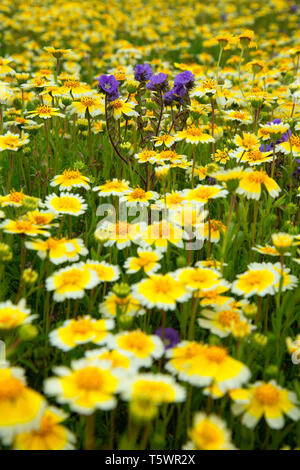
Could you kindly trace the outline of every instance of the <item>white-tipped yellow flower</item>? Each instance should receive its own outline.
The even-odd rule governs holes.
[[[31,315],[30,309],[26,308],[26,304],[24,299],[21,299],[17,304],[13,304],[10,300],[0,303],[0,330],[5,330],[12,329],[25,324],[31,323],[33,319],[39,315]]]
[[[67,193],[60,193],[60,195],[53,194],[46,196],[45,203],[48,209],[52,211],[56,214],[67,214],[75,216],[78,216],[84,213],[88,207],[84,200],[81,196]]]
[[[161,357],[164,351],[164,346],[160,338],[155,335],[148,335],[144,332],[140,330],[136,330],[132,331],[125,331],[116,335],[109,340],[108,344],[112,349],[116,349],[129,357],[134,359],[139,366],[149,367],[152,365],[153,359],[157,359]]]

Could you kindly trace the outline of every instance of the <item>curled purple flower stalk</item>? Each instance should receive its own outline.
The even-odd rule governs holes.
[[[177,331],[174,329],[170,327],[166,327],[164,330],[164,340],[165,350],[169,349],[173,347],[180,342],[180,339]],[[162,340],[163,334],[163,332],[161,327],[155,331],[155,335],[159,336]]]

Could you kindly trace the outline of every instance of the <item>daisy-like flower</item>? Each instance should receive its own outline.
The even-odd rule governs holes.
[[[42,259],[45,259],[48,255],[51,262],[55,264],[60,264],[69,261],[74,262],[79,260],[80,255],[85,257],[88,253],[88,250],[84,246],[82,239],[54,238],[50,237],[46,240],[39,239],[32,241],[25,242],[27,248],[33,250],[37,251],[38,256]]]
[[[133,156],[138,160],[139,163],[146,163],[150,161],[150,159],[152,159],[159,153],[156,151],[146,149],[138,153]]]
[[[260,171],[256,170],[246,169],[244,172],[242,177],[239,181],[239,186],[236,191],[238,194],[245,195],[247,199],[252,199],[259,200],[261,195],[262,186],[263,184],[272,198],[276,198],[279,194],[281,190],[280,188],[274,179],[268,176],[268,175],[265,171],[261,170]]]
[[[238,135],[235,136],[234,141],[234,142],[238,147],[241,150],[247,151],[254,150],[258,149],[260,144],[258,139],[256,135],[255,134],[247,133],[243,132],[242,136]]]
[[[87,111],[89,112],[90,116],[94,117],[100,114],[104,114],[105,111],[103,98],[99,95],[97,95],[91,92],[81,96],[80,100],[72,102],[72,107],[71,112],[75,113],[81,118],[85,118]]]
[[[228,149],[226,148],[222,150],[219,149],[215,152],[214,159],[217,163],[224,164],[229,160]]]
[[[169,359],[165,367],[171,373],[177,375],[182,380],[199,387],[216,385],[223,391],[233,389],[248,381],[250,374],[249,368],[241,362],[229,356],[227,350],[223,347],[198,343],[194,341],[183,341],[174,348],[167,350],[166,354]]]
[[[102,185],[93,188],[93,191],[96,191],[100,197],[111,196],[121,196],[129,193],[133,190],[129,187],[129,182],[125,180],[119,180],[115,178],[111,181],[106,181],[106,183]]]
[[[141,306],[137,299],[136,300],[131,293],[121,297],[112,292],[106,296],[104,301],[99,304],[99,313],[107,318],[115,317],[118,315],[125,315],[129,317],[133,317],[137,315],[142,315],[146,312]]]
[[[71,51],[70,49],[66,49],[56,48],[52,46],[46,46],[48,47],[44,47],[44,49],[48,54],[57,59],[63,58],[67,58],[69,54]]]
[[[228,110],[224,111],[224,116],[225,120],[234,121],[245,124],[249,124],[252,123],[252,117],[250,113],[246,111],[236,110]]]
[[[85,84],[80,82],[77,78],[72,77],[68,79],[63,81],[63,85],[59,88],[59,92],[62,94],[70,94],[72,97],[79,98],[89,92],[89,86]]]
[[[101,241],[105,241],[104,246],[111,246],[116,245],[117,249],[121,250],[131,245],[131,242],[136,240],[141,230],[144,230],[144,225],[146,224],[141,223],[131,224],[125,221],[119,221],[116,223],[110,223],[107,221],[99,224],[95,232],[95,238]]]
[[[46,402],[42,395],[27,386],[25,377],[24,370],[18,367],[11,367],[4,365],[0,370],[0,437],[5,445],[10,445],[14,437],[17,433],[30,431],[38,428],[42,417],[46,407]]]
[[[112,282],[118,280],[120,276],[120,271],[119,266],[110,264],[104,261],[88,260],[87,260],[85,264],[85,265],[88,269],[93,270],[96,274],[98,278],[99,282]]]
[[[62,174],[56,176],[51,180],[50,185],[54,187],[58,185],[61,190],[70,191],[74,188],[79,188],[90,189],[89,182],[89,178],[81,174],[80,170],[73,170],[69,169],[64,171]]]
[[[16,328],[21,325],[31,323],[33,319],[37,318],[38,315],[31,315],[31,311],[26,306],[25,299],[21,299],[18,304],[14,304],[9,300],[0,303],[0,330],[7,330]]]
[[[152,251],[151,249],[144,249],[140,247],[137,250],[137,256],[128,258],[127,259],[124,264],[124,269],[125,267],[127,273],[132,274],[142,270],[148,275],[152,274],[159,270],[161,266],[158,262],[162,256],[159,252]]]
[[[190,441],[182,448],[185,450],[234,450],[235,446],[232,444],[230,431],[228,430],[224,421],[214,414],[209,415],[199,412],[194,415],[192,428],[188,429],[188,434]]]
[[[164,374],[140,373],[125,381],[122,386],[121,395],[124,400],[129,401],[140,399],[144,399],[158,405],[165,403],[176,403],[183,402],[186,396],[186,392],[184,388],[178,384],[176,382],[172,376]]]
[[[52,331],[49,336],[50,342],[52,346],[55,346],[64,351],[68,351],[79,345],[91,342],[99,345],[105,343],[110,334],[109,331],[114,328],[114,320],[110,319],[104,319],[96,320],[88,315],[80,318],[65,321],[59,328]]]
[[[201,267],[187,267],[177,270],[175,273],[176,278],[190,290],[200,291],[204,291],[213,289],[220,285],[228,286],[228,283],[224,280],[222,280],[220,272],[214,269]]]
[[[207,78],[207,79],[200,82],[200,84],[196,85],[196,86],[191,93],[192,98],[193,97],[202,97],[206,95],[212,96],[213,95],[217,92],[218,84],[215,80]]]
[[[298,135],[291,135],[288,141],[280,143],[279,148],[286,154],[290,154],[290,153],[295,157],[299,157],[300,155],[300,136]]]
[[[87,205],[82,197],[74,194],[70,194],[68,193],[60,193],[60,195],[56,195],[55,193],[48,195],[45,200],[45,203],[48,209],[59,215],[62,214],[69,214],[74,216],[78,216],[83,214],[86,210],[88,206]]]
[[[203,129],[198,127],[193,126],[181,131],[178,131],[174,137],[176,141],[179,141],[184,140],[188,143],[194,144],[194,145],[212,142],[215,142],[214,138],[207,133],[205,133]]]
[[[118,120],[119,119],[124,115],[130,117],[134,117],[138,116],[138,114],[134,109],[136,105],[134,102],[127,101],[123,99],[118,98],[110,102],[111,107],[112,105],[114,118]]]
[[[142,206],[146,207],[150,205],[149,204],[151,200],[155,200],[159,197],[157,193],[152,191],[146,191],[140,187],[136,187],[138,188],[133,189],[128,193],[120,198],[120,202],[125,202],[127,207],[131,207]]]
[[[294,237],[291,235],[287,233],[280,232],[278,233],[272,234],[272,242],[276,249],[280,254],[286,254],[287,250],[288,252],[294,244]]]
[[[198,185],[195,189],[189,190],[185,190],[186,200],[190,202],[197,203],[207,203],[211,199],[226,197],[228,191],[221,186],[217,185]]]
[[[248,163],[250,167],[251,166],[260,165],[260,164],[268,162],[272,160],[272,153],[265,152],[261,152],[258,148],[253,150],[247,151],[242,150],[242,151],[238,150],[229,155],[235,158],[239,161],[237,162]]]
[[[288,131],[289,127],[289,125],[281,122],[277,122],[278,120],[275,120],[276,122],[273,121],[270,122],[266,124],[262,124],[260,125],[260,129],[261,133],[259,134],[264,140],[269,139],[275,142],[286,132]]]
[[[210,330],[214,334],[220,337],[226,337],[232,333],[232,327],[236,324],[246,320],[242,316],[240,310],[226,306],[217,307],[213,310],[203,309],[200,314],[205,318],[198,319],[198,324],[203,328]]]
[[[197,292],[196,296],[200,298],[200,304],[202,307],[209,306],[215,306],[217,307],[222,306],[235,299],[228,296],[222,295],[224,293],[229,290],[229,286],[218,285],[218,286],[214,288],[209,290],[201,291]]]
[[[90,350],[85,352],[85,357],[90,360],[97,359],[103,361],[110,361],[110,367],[113,369],[124,372],[129,375],[130,374],[136,373],[138,369],[138,365],[133,358],[130,358],[126,355],[119,351],[115,349],[111,350],[106,347],[102,347],[102,348]]]
[[[178,191],[176,192],[174,191],[170,193],[166,193],[166,195],[157,201],[156,200],[156,204],[160,207],[169,209],[174,210],[174,209],[178,209],[184,206],[184,202],[186,198],[182,192]]]
[[[168,148],[172,146],[175,141],[174,137],[172,135],[168,134],[162,134],[161,136],[157,136],[153,137],[154,145],[155,147],[159,147],[163,145]]]
[[[159,222],[154,222],[150,225],[143,229],[141,231],[138,235],[136,241],[142,245],[154,246],[157,251],[165,252],[168,246],[168,242],[182,248],[184,247],[183,240],[186,236],[185,232],[179,227],[164,219]]]
[[[0,57],[0,76],[13,75],[15,75],[16,72],[8,65],[11,61],[12,63],[12,58],[7,57],[7,58]]]
[[[280,254],[275,247],[274,247],[270,245],[260,246],[262,245],[257,245],[257,246],[252,248],[253,250],[258,252],[259,253],[264,255],[275,256],[280,256]]]
[[[274,267],[273,263],[252,263],[248,266],[248,270],[241,274],[237,275],[237,280],[233,282],[232,288],[232,292],[238,295],[242,295],[247,298],[256,295],[262,297],[268,294],[273,295],[275,287],[280,281],[280,276],[278,272]]]
[[[116,349],[129,357],[134,359],[139,366],[140,367],[149,367],[152,365],[153,359],[158,359],[164,354],[164,347],[163,343],[159,337],[155,335],[150,335],[140,330],[135,330],[131,331],[124,331],[112,337],[108,342],[108,346],[112,349]]]
[[[35,109],[34,111],[31,111],[27,113],[29,117],[38,117],[44,119],[48,119],[53,117],[54,116],[64,117],[64,114],[60,113],[58,109],[44,104]]]
[[[293,290],[298,284],[298,278],[290,273],[290,269],[284,267],[283,270],[280,262],[277,263],[273,265],[273,266],[276,271],[279,274],[280,278],[279,282],[274,286],[276,293],[277,291],[278,293],[281,288],[282,293],[288,290]],[[282,282],[281,280],[282,277]]]
[[[28,135],[29,134],[24,134],[20,136],[19,134],[14,134],[8,131],[5,135],[0,136],[0,151],[8,150],[11,151],[18,151],[21,147],[25,145],[29,142]]]
[[[52,212],[51,212],[35,210],[33,211],[29,211],[26,215],[27,220],[36,225],[45,228],[50,228],[55,225],[51,222],[55,219],[56,215]]]
[[[221,232],[225,234],[226,227],[221,221],[213,219],[210,219],[210,221],[203,224],[200,229],[199,235],[205,239],[207,240],[210,239],[211,243],[216,243],[220,240],[220,236]],[[196,236],[197,238],[198,231],[196,231]]]
[[[99,279],[95,271],[91,269],[88,269],[84,263],[76,263],[53,273],[51,276],[46,279],[46,287],[48,291],[54,291],[54,295],[53,297],[55,301],[60,302],[68,298],[72,299],[83,298],[86,289],[92,289],[99,283]]]
[[[147,278],[132,286],[134,298],[137,298],[142,305],[148,308],[156,308],[164,310],[175,310],[177,302],[186,302],[191,296],[191,292],[186,287],[182,281],[177,280],[169,273],[165,274],[154,274]]]
[[[280,387],[274,380],[267,383],[260,381],[256,382],[247,389],[236,390],[231,393],[231,397],[235,402],[232,407],[233,414],[238,415],[243,414],[242,423],[249,428],[253,429],[263,416],[270,428],[277,429],[281,429],[284,425],[284,414],[296,422],[300,419],[300,411],[297,405],[298,403],[296,394]]]
[[[13,234],[28,235],[32,236],[43,235],[47,237],[51,234],[45,230],[42,226],[39,226],[33,223],[25,216],[15,220],[5,219],[0,226],[4,232]]]
[[[23,189],[20,190],[22,191],[19,191],[11,190],[10,193],[4,196],[0,196],[0,205],[3,206],[14,206],[18,207],[22,206],[22,205],[24,201],[28,197],[27,195],[23,193]],[[36,198],[31,198],[34,200],[38,202],[40,202],[40,200]]]
[[[17,434],[14,439],[13,446],[14,450],[37,450],[41,451],[58,450],[74,450],[74,445],[76,441],[75,435],[62,425],[62,422],[68,418],[67,414],[61,410],[55,407],[47,407],[42,417],[38,428],[28,432],[22,432]]]
[[[91,415],[96,409],[107,410],[114,409],[117,403],[115,395],[118,391],[120,380],[116,372],[111,370],[109,361],[100,361],[96,359],[92,361],[87,359],[80,359],[71,363],[71,369],[64,366],[54,368],[55,377],[47,378],[44,384],[45,393],[51,396],[55,396],[57,401],[62,404],[69,404],[71,410],[83,415]]]

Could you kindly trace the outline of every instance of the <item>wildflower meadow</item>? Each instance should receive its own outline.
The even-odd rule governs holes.
[[[241,1],[135,0],[86,1],[69,0],[2,0],[0,7],[0,449],[7,450],[300,450],[300,118],[300,6],[294,0]]]

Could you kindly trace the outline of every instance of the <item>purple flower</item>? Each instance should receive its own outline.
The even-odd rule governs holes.
[[[165,348],[166,350],[173,347],[177,344],[179,343],[180,339],[177,331],[170,327],[168,327],[164,329],[164,341]],[[162,328],[160,327],[155,331],[155,335],[159,336],[162,340],[163,335],[162,334]]]
[[[185,95],[187,91],[187,89],[185,85],[180,83],[176,84],[175,84],[172,90],[174,94],[177,98],[183,98]]]
[[[170,105],[175,99],[176,101],[176,97],[172,88],[172,90],[167,91],[163,96],[163,100],[166,105]]]
[[[167,87],[167,75],[163,73],[159,73],[156,75],[152,75],[149,82],[147,84],[147,89],[154,91],[161,90]]]
[[[107,93],[105,94],[116,96],[116,93],[118,93],[118,87],[119,83],[113,75],[107,76],[109,75],[101,75],[98,80],[99,88],[102,92]]]
[[[147,63],[143,64],[138,64],[135,69],[135,73],[134,76],[135,80],[142,82],[142,81],[146,81],[150,79],[152,75],[152,70],[149,64]]]
[[[185,71],[180,73],[175,77],[174,82],[174,86],[179,85],[184,85],[189,89],[193,86],[195,77],[190,71]]]

